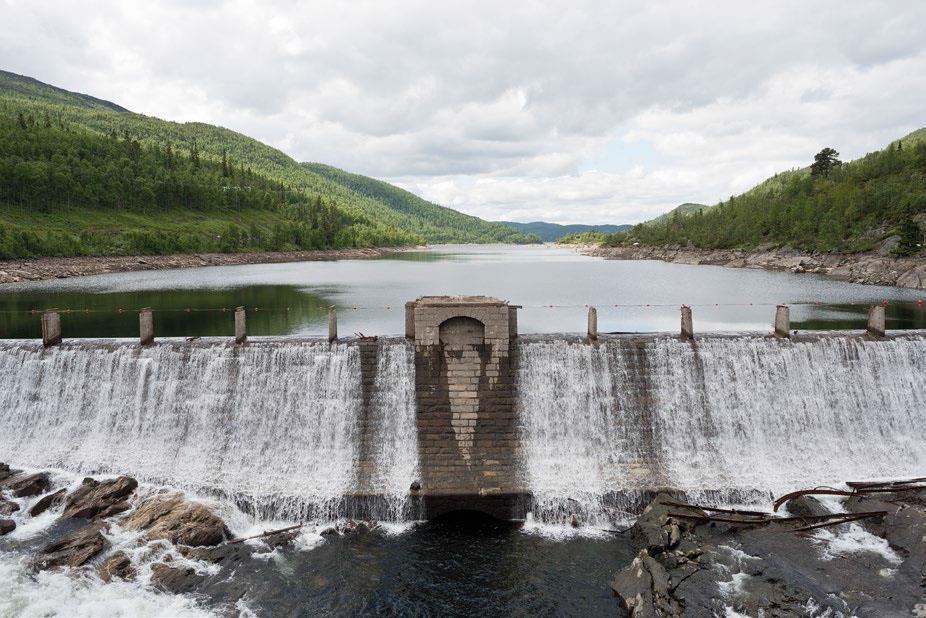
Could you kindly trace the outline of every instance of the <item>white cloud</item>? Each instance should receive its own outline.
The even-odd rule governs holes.
[[[269,142],[299,159],[324,162],[396,182],[434,201],[485,217],[598,222],[639,221],[685,201],[712,202],[745,189],[773,172],[806,163],[822,145],[834,145],[847,157],[855,157],[924,124],[921,101],[926,90],[926,4],[919,2],[869,2],[649,3],[581,2],[559,3],[329,3],[236,0],[190,3],[168,0],[141,3],[8,0],[0,6],[0,67],[115,101],[136,111],[176,120],[199,120],[223,125]]]

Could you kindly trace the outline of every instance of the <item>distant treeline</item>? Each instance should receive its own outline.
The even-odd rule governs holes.
[[[779,174],[746,193],[686,215],[677,212],[665,220],[636,225],[629,230],[609,235],[603,242],[614,245],[638,242],[651,245],[675,245],[714,248],[752,247],[769,244],[780,246],[787,245],[810,251],[862,251],[874,249],[885,237],[897,234],[901,238],[895,254],[908,255],[919,251],[924,236],[917,224],[926,215],[926,131],[920,130],[886,148],[849,163],[839,163],[836,150],[824,149],[810,168]]]

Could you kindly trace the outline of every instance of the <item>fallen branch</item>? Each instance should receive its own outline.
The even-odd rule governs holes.
[[[807,531],[859,520],[871,517],[878,517],[886,515],[887,511],[877,511],[873,512],[870,512],[854,514],[841,514],[843,517],[822,523],[818,523],[800,527],[793,529],[792,532],[796,532]]]
[[[857,494],[853,491],[831,489],[829,488],[816,488],[814,489],[800,490],[786,494],[778,498],[773,504],[773,511],[777,512],[781,505],[792,499],[806,495],[831,495],[852,496]]]
[[[266,531],[257,535],[228,541],[227,544],[238,544],[248,540],[263,538],[290,531],[302,528],[304,524],[300,523],[301,524],[279,529]]]
[[[669,512],[667,516],[683,519],[688,519],[706,522],[717,522],[744,525],[765,525],[775,520],[773,519],[735,519],[722,517],[718,517],[706,515],[699,515],[675,513]]]
[[[665,506],[699,509],[704,511],[734,514],[746,516],[766,517],[770,514],[763,512],[720,508],[703,506],[703,505],[679,503],[675,502],[664,501],[659,503]]]

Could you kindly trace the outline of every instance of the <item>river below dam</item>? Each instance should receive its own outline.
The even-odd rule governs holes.
[[[567,247],[492,245],[450,245],[368,259],[228,266],[110,274],[0,286],[0,338],[39,338],[39,311],[48,308],[60,308],[65,337],[130,337],[138,334],[137,309],[153,307],[157,336],[232,335],[234,307],[248,307],[248,330],[251,335],[326,334],[327,312],[332,305],[338,312],[339,333],[393,336],[404,332],[404,303],[421,295],[468,294],[496,296],[523,307],[519,312],[519,328],[522,333],[584,332],[587,305],[596,305],[601,332],[674,332],[678,327],[678,307],[683,303],[693,307],[696,331],[769,330],[775,304],[790,304],[793,329],[864,329],[867,307],[887,301],[888,329],[926,328],[925,294],[920,291],[845,283],[815,275],[675,264],[653,261],[619,261],[581,255]]]

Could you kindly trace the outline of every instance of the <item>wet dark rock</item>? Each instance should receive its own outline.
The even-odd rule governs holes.
[[[182,556],[195,560],[205,561],[209,563],[227,565],[239,563],[248,558],[253,552],[250,546],[243,543],[225,544],[209,547],[206,546],[196,547],[180,546],[179,550]]]
[[[130,506],[127,499],[138,486],[137,482],[133,477],[121,476],[115,479],[100,482],[93,479],[85,479],[80,487],[67,496],[62,517],[71,518],[102,519],[128,510]]]
[[[8,464],[0,462],[0,482],[1,482],[13,475],[18,473],[19,471],[15,470],[11,470]]]
[[[34,562],[36,569],[45,569],[65,566],[76,567],[84,564],[103,550],[109,544],[100,532],[106,528],[106,524],[102,522],[96,522],[67,535],[45,546],[36,557]]]
[[[612,588],[622,601],[623,606],[633,618],[655,618],[663,616],[681,616],[682,606],[671,594],[668,572],[661,564],[650,556],[646,549],[642,549],[630,565],[619,573],[611,583]]]
[[[333,536],[339,533],[336,527],[331,526],[324,529],[319,533],[322,537],[329,536]]]
[[[165,539],[177,544],[192,546],[216,546],[231,535],[222,519],[213,514],[203,505],[186,501],[180,495],[166,497],[157,496],[143,501],[123,522],[124,526],[131,529],[145,530],[149,539]]]
[[[115,578],[126,580],[134,580],[137,574],[136,570],[127,554],[122,551],[118,551],[105,559],[101,564],[99,568],[99,576],[105,582],[109,582]]]
[[[289,531],[286,531],[274,533],[261,538],[261,541],[270,548],[274,549],[280,547],[284,547],[292,545],[293,541],[297,538],[300,532],[299,530],[293,530]]]
[[[411,483],[410,487],[410,491],[412,492],[416,492],[420,491],[421,487],[421,485],[419,481],[415,481]]]
[[[45,472],[30,474],[15,474],[3,480],[0,484],[10,491],[14,497],[31,497],[46,492],[51,486],[49,475]]]
[[[34,517],[39,515],[49,509],[54,508],[62,504],[65,498],[66,489],[62,489],[47,495],[42,498],[31,507],[29,511],[30,515]]]
[[[152,566],[151,584],[160,590],[177,594],[178,593],[192,592],[206,579],[202,576],[197,574],[193,568],[187,567],[176,567],[160,562]]]
[[[9,515],[20,510],[20,506],[16,502],[9,500],[5,499],[0,495],[0,515]]]
[[[9,519],[0,519],[0,536],[6,535],[16,529],[16,524],[13,520]]]
[[[819,500],[812,496],[805,495],[792,499],[785,503],[785,505],[791,515],[798,517],[814,517],[832,514]]]

